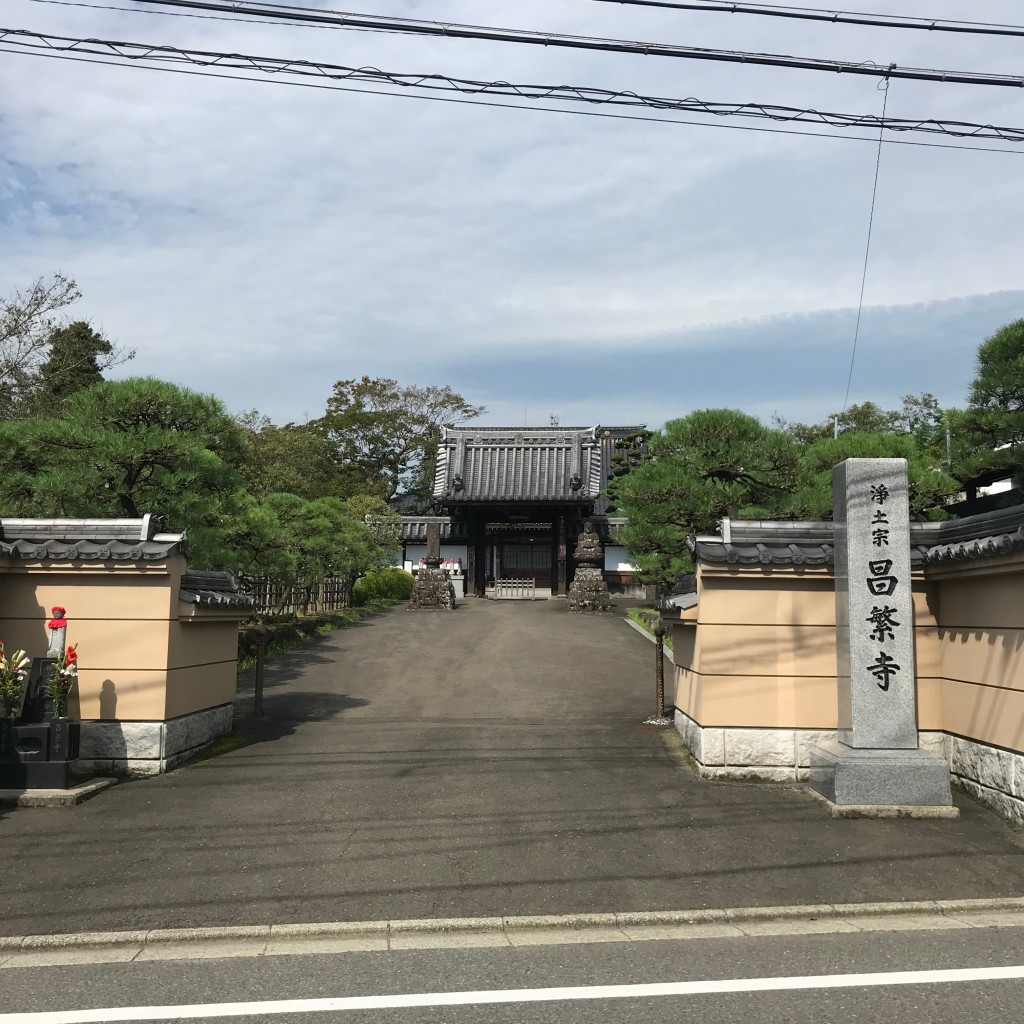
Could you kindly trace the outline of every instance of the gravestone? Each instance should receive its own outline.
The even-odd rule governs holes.
[[[948,765],[943,759],[919,749],[917,713],[907,465],[904,459],[848,459],[833,470],[834,563],[836,616],[838,720],[837,740],[811,750],[810,786],[837,806],[881,807],[952,808]]]
[[[602,545],[592,523],[588,521],[579,535],[576,548],[573,556],[577,566],[567,599],[568,611],[577,613],[610,611],[612,606],[610,595],[602,571],[604,558]]]
[[[456,600],[454,587],[446,570],[442,567],[443,563],[440,553],[441,520],[427,522],[427,554],[424,565],[418,570],[408,608],[412,610],[438,609],[443,610],[454,610]]]

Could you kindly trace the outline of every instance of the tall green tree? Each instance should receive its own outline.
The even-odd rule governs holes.
[[[39,415],[56,415],[62,411],[71,395],[103,381],[103,370],[110,365],[110,358],[116,354],[114,345],[84,321],[77,321],[52,331],[47,340],[48,355],[37,371],[27,403],[28,410]]]
[[[948,518],[942,509],[960,490],[957,481],[938,468],[934,454],[920,445],[912,434],[874,433],[847,433],[835,438],[824,438],[803,447],[800,452],[799,484],[790,498],[781,504],[780,511],[786,518],[820,520],[832,518],[832,470],[838,463],[851,458],[902,458],[907,460],[911,518],[920,520]]]
[[[324,498],[308,501],[291,494],[275,494],[268,497],[265,503],[276,516],[285,533],[290,552],[295,560],[295,580],[310,583],[333,577],[348,577],[353,578],[374,564],[373,540],[369,530],[340,498]]]
[[[14,414],[31,391],[32,380],[41,362],[45,361],[48,338],[61,324],[62,311],[81,297],[75,281],[61,274],[56,274],[50,279],[38,278],[28,288],[0,298],[0,405],[5,419]]]
[[[236,418],[245,443],[245,453],[239,468],[251,493],[261,499],[272,493],[291,493],[310,500],[330,496],[345,497],[362,483],[337,464],[335,448],[321,430],[310,424],[286,424],[278,427],[266,416],[252,409]]]
[[[63,416],[52,418],[37,417],[0,425],[0,502],[14,514],[49,516],[140,516],[147,511],[164,514],[170,529],[188,529],[191,539],[191,562],[197,566],[215,563],[220,555],[218,533],[242,478],[235,468],[244,453],[240,429],[219,400],[150,377],[98,384],[69,396]]]
[[[775,422],[777,428],[787,430],[800,444],[809,444],[824,438],[833,437],[836,433],[853,432],[880,433],[897,430],[898,414],[894,412],[885,410],[872,401],[866,401],[862,403],[852,405],[843,411],[831,414],[825,420],[812,424],[790,423],[776,417]]]
[[[777,416],[774,421],[777,428],[787,430],[800,444],[809,444],[846,433],[878,434],[912,434],[923,447],[938,449],[944,444],[945,430],[945,414],[935,397],[928,392],[917,395],[903,395],[900,410],[887,410],[872,401],[851,405],[845,410],[831,414],[824,420],[811,424],[784,421]]]
[[[118,348],[83,321],[66,323],[63,311],[82,297],[75,282],[62,274],[56,274],[51,279],[39,278],[26,289],[0,299],[0,418],[7,419],[35,414],[52,415],[59,412],[67,396],[101,380],[103,371],[134,358],[134,352]]]
[[[701,410],[669,422],[648,440],[650,458],[613,483],[610,496],[630,522],[621,538],[644,577],[665,584],[690,565],[686,541],[689,534],[713,531],[722,516],[771,517],[778,514],[799,482],[799,448],[793,437],[785,431],[767,428],[753,417],[731,409]]]
[[[901,409],[895,413],[895,424],[898,431],[913,436],[920,449],[941,455],[945,455],[948,421],[948,413],[931,393],[926,392],[919,395],[903,395]]]
[[[382,547],[370,528],[346,502],[330,497],[308,500],[291,493],[277,493],[258,500],[247,494],[239,495],[237,514],[224,526],[221,541],[233,568],[248,576],[268,579],[281,586],[281,605],[303,603],[296,594],[331,578],[347,581],[349,593],[357,577],[387,563]]]
[[[485,410],[482,406],[472,405],[448,386],[401,386],[395,379],[365,377],[336,382],[325,413],[316,425],[333,446],[336,464],[358,481],[351,493],[374,493],[388,501],[403,491],[416,494],[429,493],[441,427],[475,418]]]
[[[975,376],[970,387],[968,409],[953,422],[952,429],[958,458],[955,463],[956,474],[970,488],[1010,475],[1020,475],[1024,465],[1024,318],[1005,325],[978,348]]]
[[[356,495],[345,501],[350,511],[360,522],[364,523],[369,531],[376,550],[376,568],[395,564],[395,558],[401,551],[401,516],[396,512],[381,498],[371,495]]]

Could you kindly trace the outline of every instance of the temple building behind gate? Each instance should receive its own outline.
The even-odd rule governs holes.
[[[555,426],[512,428],[466,426],[444,428],[432,494],[436,512],[441,516],[442,557],[460,562],[465,569],[467,593],[485,597],[497,579],[532,579],[538,594],[564,595],[573,576],[572,547],[586,520],[592,521],[605,547],[605,578],[612,593],[643,595],[644,590],[616,536],[627,520],[609,514],[609,502],[603,494],[612,476],[612,459],[617,441],[644,428],[635,426],[572,428]],[[402,522],[403,560],[413,570],[425,554],[427,516],[404,516]]]

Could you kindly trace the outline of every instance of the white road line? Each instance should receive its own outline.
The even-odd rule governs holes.
[[[390,995],[168,1006],[147,1006],[0,1014],[0,1024],[102,1024],[120,1022],[210,1019],[224,1017],[473,1005],[592,1000],[625,999],[751,992],[825,989],[1018,980],[1024,979],[1024,966],[817,976],[694,981],[669,983]]]

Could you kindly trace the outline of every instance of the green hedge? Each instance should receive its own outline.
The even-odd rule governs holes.
[[[370,604],[388,601],[399,601],[408,600],[412,594],[414,579],[410,573],[396,567],[389,567],[368,574],[355,582],[352,592],[352,602],[355,607],[363,607]]]
[[[653,637],[655,625],[661,616],[657,609],[635,607],[627,609],[627,616]],[[667,631],[663,639],[664,646],[671,650],[673,649],[672,636],[671,631]]]

